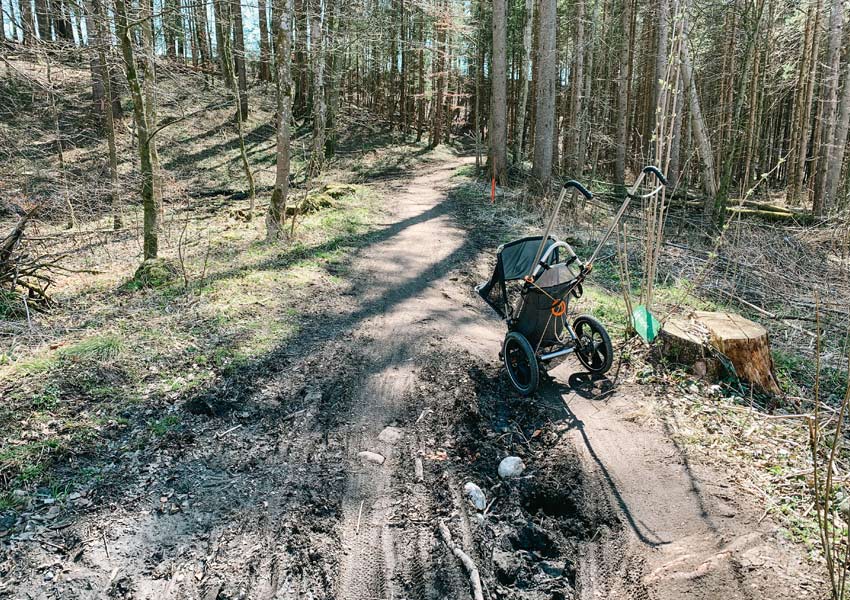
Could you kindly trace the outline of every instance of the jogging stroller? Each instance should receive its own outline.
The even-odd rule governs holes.
[[[539,385],[540,370],[556,359],[575,353],[584,367],[594,374],[604,374],[612,367],[613,350],[609,334],[602,323],[590,315],[579,315],[571,324],[569,320],[569,301],[582,296],[584,279],[591,273],[596,255],[612,233],[628,204],[648,173],[653,173],[662,184],[652,193],[657,193],[666,182],[660,171],[651,166],[644,169],[617,214],[605,237],[587,262],[582,261],[567,242],[549,235],[568,189],[574,189],[590,200],[593,195],[579,182],[572,180],[565,183],[543,235],[523,238],[500,246],[497,251],[496,265],[491,278],[474,289],[506,323],[508,330],[500,354],[512,384],[523,395],[531,395]],[[513,299],[519,293],[518,303]]]

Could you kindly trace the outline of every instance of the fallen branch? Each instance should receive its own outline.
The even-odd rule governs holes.
[[[472,589],[474,600],[483,600],[483,590],[478,569],[473,560],[454,543],[451,537],[451,534],[443,521],[440,521],[438,525],[443,540],[449,548],[462,563],[467,571]]]

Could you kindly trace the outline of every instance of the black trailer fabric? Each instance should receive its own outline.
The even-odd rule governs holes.
[[[542,240],[542,236],[535,236],[514,241],[504,245],[500,254],[503,265],[504,280],[507,281],[523,279],[532,269],[532,263]],[[556,240],[550,236],[547,240],[544,248],[543,255]],[[556,256],[550,257],[549,264],[558,263],[556,249]]]
[[[502,318],[507,318],[509,311],[506,282],[523,279],[530,272],[534,258],[543,236],[535,236],[520,239],[504,245],[497,255],[496,265],[490,279],[486,282],[477,286],[476,291]],[[556,240],[550,236],[547,241],[544,249],[544,253]],[[557,248],[550,259],[550,263],[558,262]]]
[[[530,288],[526,291],[523,305],[514,325],[514,329],[524,335],[534,348],[545,347],[559,343],[559,338],[563,338],[566,310],[563,317],[556,317],[552,315],[553,298],[562,299],[569,305],[570,295],[569,291],[575,282],[570,281],[556,286],[546,288],[545,292],[538,288]]]
[[[507,293],[505,281],[503,274],[503,266],[501,253],[497,253],[497,258],[496,265],[490,279],[486,282],[476,287],[478,293],[491,308],[504,319],[507,315]]]

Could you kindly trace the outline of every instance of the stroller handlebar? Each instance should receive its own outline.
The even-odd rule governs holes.
[[[650,165],[643,168],[643,173],[647,174],[650,173],[654,174],[659,181],[665,186],[668,184],[667,180],[660,170],[654,166]]]
[[[565,190],[568,188],[574,188],[580,192],[586,199],[592,199],[593,197],[592,193],[588,190],[580,183],[574,180],[569,180],[563,186]]]

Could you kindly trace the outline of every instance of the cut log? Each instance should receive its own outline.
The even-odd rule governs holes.
[[[734,313],[720,312],[696,311],[684,317],[669,318],[661,331],[661,352],[668,359],[678,364],[690,366],[694,375],[703,378],[716,379],[724,369],[717,352],[726,357],[734,368],[737,377],[771,394],[780,393],[773,371],[773,364],[766,328]]]

